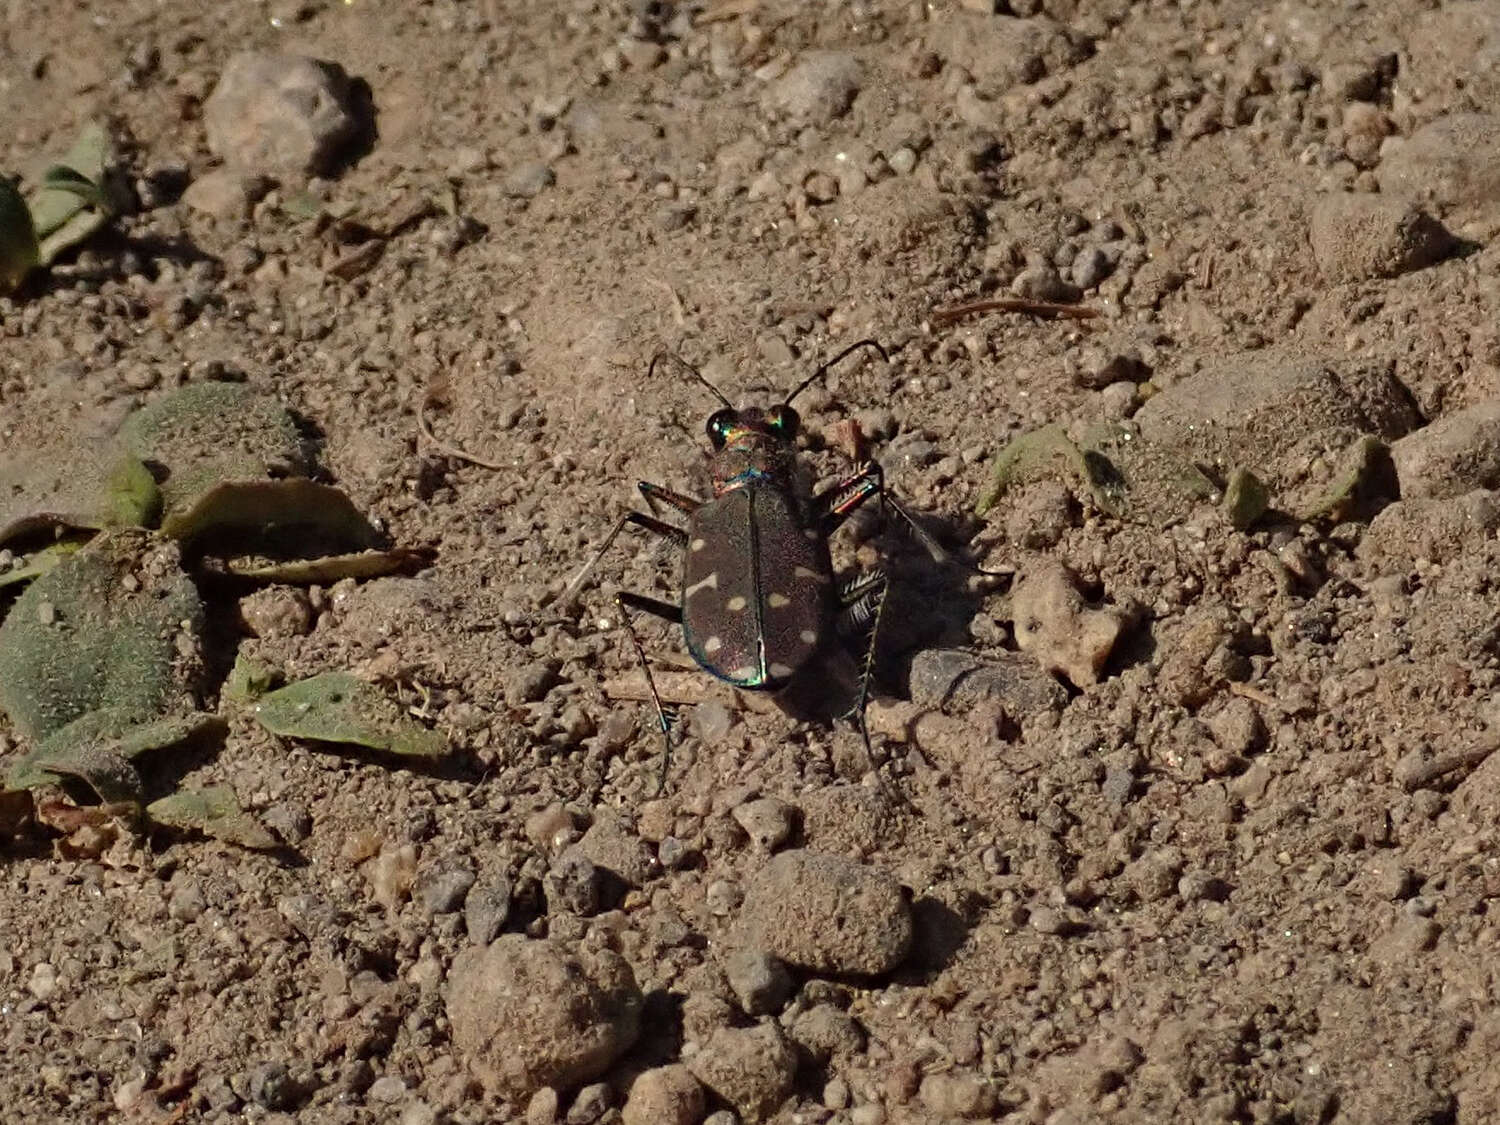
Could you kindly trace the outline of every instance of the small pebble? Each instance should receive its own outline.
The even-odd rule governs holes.
[[[373,1082],[368,1089],[367,1096],[370,1101],[385,1104],[393,1104],[400,1101],[406,1096],[407,1088],[405,1081],[398,1075],[386,1075]]]
[[[511,904],[512,888],[509,880],[499,877],[473,886],[468,892],[464,906],[466,932],[471,942],[485,946],[498,937],[508,918]]]
[[[456,911],[462,908],[465,898],[476,880],[476,874],[466,860],[449,860],[425,872],[419,880],[419,895],[424,907],[432,914],[444,914]]]
[[[705,1107],[705,1094],[702,1086],[686,1066],[675,1064],[644,1071],[639,1074],[631,1085],[621,1116],[622,1125],[696,1125],[702,1118]]]
[[[785,965],[777,958],[761,950],[741,949],[731,952],[724,960],[725,976],[743,1011],[750,1016],[773,1015],[780,1011],[791,994],[793,981]]]

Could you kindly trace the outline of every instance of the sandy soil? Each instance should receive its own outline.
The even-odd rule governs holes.
[[[0,442],[21,446],[77,425],[105,432],[136,405],[180,383],[236,377],[281,399],[317,429],[328,474],[399,544],[436,550],[422,574],[275,594],[259,635],[216,639],[294,677],[343,668],[382,679],[452,741],[452,760],[430,771],[273,738],[207,685],[230,729],[215,753],[163,768],[173,782],[226,784],[291,846],[275,855],[160,831],[102,860],[64,859],[40,831],[10,843],[0,870],[0,1116],[7,1121],[435,1122],[653,1120],[624,1103],[637,1073],[681,1060],[712,1087],[715,1035],[755,1027],[790,1052],[735,1112],[774,1121],[1486,1122],[1500,1119],[1496,822],[1497,540],[1500,457],[1487,406],[1500,390],[1494,153],[1500,18],[1487,3],[1015,0],[998,15],[982,2],[425,3],[12,3],[0,24],[0,167],[22,172],[101,116],[120,134],[140,208],[0,312]],[[834,544],[846,572],[884,561],[894,577],[871,713],[877,777],[849,725],[805,720],[691,674],[676,629],[642,625],[684,715],[664,797],[654,793],[661,748],[610,590],[678,599],[680,562],[670,546],[623,538],[574,609],[555,598],[646,480],[702,495],[708,391],[648,361],[662,347],[681,353],[737,403],[768,403],[844,345],[872,336],[891,359],[852,359],[799,399],[809,469],[825,484],[847,469],[852,418],[900,495],[958,557],[1007,578],[937,564],[897,527],[861,516]],[[587,1078],[507,1090],[456,1042],[455,958],[495,929],[622,957],[645,999],[636,1045]],[[213,168],[201,108],[229,57],[250,48],[331,59],[368,85],[379,135],[335,176],[273,185],[244,219],[216,217],[178,197]],[[871,973],[803,968],[746,1002],[741,899],[765,895],[769,852],[792,845],[854,859],[904,887],[915,938],[900,966]],[[1027,430],[1135,420],[1142,435],[1195,461],[1217,491],[1243,466],[1272,486],[1273,513],[1240,531],[1211,496],[1113,509],[1065,470],[1038,473],[974,516],[1005,443]],[[1399,485],[1332,519],[1297,519],[1362,432],[1390,443]],[[439,202],[351,268],[331,212],[378,224],[424,198]],[[1098,310],[1090,320],[934,310],[1015,292]],[[726,1109],[737,1078],[704,1104],[664,1101],[689,1122]],[[419,435],[423,396],[437,438],[490,464],[465,462]],[[853,921],[848,950],[881,940],[877,917]],[[610,838],[581,861],[574,842],[593,824]]]

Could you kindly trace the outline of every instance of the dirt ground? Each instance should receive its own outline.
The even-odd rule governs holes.
[[[232,377],[278,397],[317,430],[327,472],[397,544],[436,551],[421,574],[258,595],[293,620],[215,641],[296,677],[343,668],[398,685],[415,714],[450,737],[451,760],[429,771],[272,737],[206,684],[229,729],[216,752],[178,765],[174,781],[226,784],[290,846],[271,854],[159,830],[104,860],[63,859],[43,832],[10,843],[0,870],[0,1117],[9,1122],[448,1122],[653,1120],[624,1102],[641,1070],[683,1060],[704,1081],[716,1032],[758,1027],[792,1054],[737,1116],[781,1122],[1482,1122],[1500,1120],[1497,756],[1488,758],[1500,670],[1497,422],[1500,175],[1500,14],[1488,3],[1047,0],[639,3],[128,0],[41,6],[10,0],[0,23],[0,167],[20,173],[101,117],[119,134],[140,205],[99,241],[0,308],[0,441],[19,448],[78,425],[105,434],[132,408],[180,384]],[[769,403],[845,345],[869,337],[891,357],[854,356],[799,399],[809,466],[824,485],[847,468],[851,418],[903,498],[959,560],[942,565],[873,511],[836,536],[834,559],[850,573],[883,559],[893,578],[870,717],[878,776],[848,724],[803,719],[692,674],[675,628],[641,625],[682,717],[665,795],[655,794],[661,744],[610,592],[621,587],[677,601],[681,562],[669,546],[623,537],[575,608],[556,597],[647,480],[702,495],[710,392],[650,356],[676,350],[736,403]],[[640,1039],[599,1073],[506,1097],[455,1041],[454,958],[496,930],[623,956],[645,1001]],[[282,176],[243,218],[215,215],[180,196],[212,168],[201,108],[229,57],[250,48],[331,59],[368,86],[377,134],[342,170],[304,184]],[[870,974],[797,968],[769,1003],[747,1003],[727,959],[771,850],[791,845],[855,859],[905,886],[915,938],[899,967]],[[1240,530],[1216,496],[1114,505],[1065,468],[1031,473],[974,515],[1007,441],[1055,422],[1077,436],[1102,421],[1194,461],[1217,494],[1245,466],[1271,487],[1271,512]],[[576,894],[573,841],[602,823],[644,856],[620,893]],[[1308,515],[1362,432],[1375,434],[1400,480],[1349,507]],[[360,219],[438,200],[353,268],[307,196]],[[936,309],[1015,294],[1098,311],[1092,320]],[[791,838],[760,839],[746,805],[785,819]],[[722,1089],[678,1119],[731,1122]]]

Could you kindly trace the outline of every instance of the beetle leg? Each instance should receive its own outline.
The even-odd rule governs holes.
[[[655,517],[632,511],[622,516],[586,564],[565,588],[556,603],[559,608],[566,609],[572,605],[589,577],[622,530],[628,526],[634,526],[671,540],[681,548],[687,545],[687,532]]]
[[[686,515],[691,515],[706,503],[694,497],[668,489],[650,482],[639,481],[637,487],[653,513],[659,512],[658,502],[663,503]]]
[[[839,594],[840,610],[835,626],[840,635],[846,637],[864,635],[864,653],[860,666],[857,700],[847,716],[858,728],[867,756],[873,769],[874,759],[865,714],[880,622],[888,590],[888,581],[883,571],[875,570],[849,583]]]
[[[873,495],[884,495],[883,469],[873,460],[836,484],[826,492],[813,500],[814,516],[822,535],[826,538],[845,522],[854,511]]]
[[[634,627],[629,610],[637,609],[680,625],[682,621],[682,607],[642,595],[621,590],[615,599],[631,642],[639,661],[656,711],[663,740],[662,764],[658,781],[658,793],[664,792],[671,755],[671,726],[676,714],[670,714],[663,704],[654,682],[644,648]]]

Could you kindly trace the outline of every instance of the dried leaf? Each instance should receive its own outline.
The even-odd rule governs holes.
[[[404,756],[436,758],[447,754],[447,739],[439,732],[430,730],[411,720],[382,691],[348,673],[334,672],[299,681],[263,696],[252,710],[258,721],[271,732],[282,736],[356,745]]]
[[[253,581],[278,584],[309,585],[314,584],[327,585],[344,578],[364,579],[399,574],[412,574],[430,565],[436,553],[426,548],[394,548],[318,558],[269,561],[263,557],[220,560],[210,565],[228,575]]]
[[[99,449],[91,443],[64,443],[46,449],[14,450],[0,462],[0,544],[31,534],[62,528],[95,530],[110,527],[145,527],[154,522],[160,510],[161,494],[151,473],[139,459],[117,448]]]

